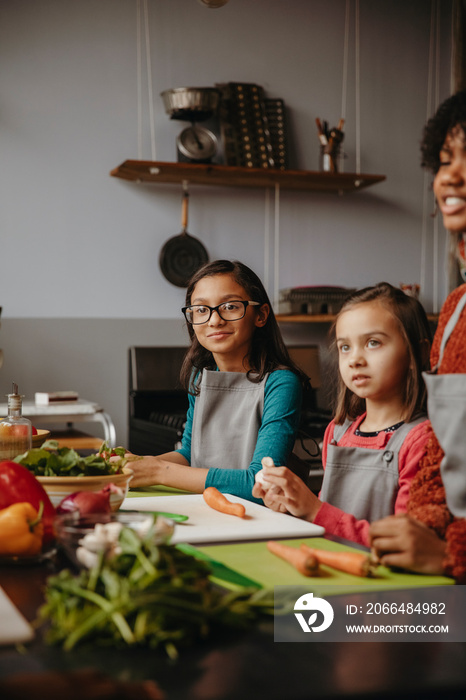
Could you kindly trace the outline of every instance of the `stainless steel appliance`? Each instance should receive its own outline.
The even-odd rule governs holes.
[[[129,348],[129,421],[128,448],[132,453],[144,455],[156,455],[177,449],[181,440],[188,407],[188,395],[181,387],[179,379],[182,362],[187,348],[183,347],[166,347],[134,346]]]

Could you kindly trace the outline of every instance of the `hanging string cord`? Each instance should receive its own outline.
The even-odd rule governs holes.
[[[151,60],[150,43],[149,21],[148,0],[143,0],[144,16],[145,40],[146,55],[147,77],[148,91],[149,113],[151,140],[151,146],[152,160],[156,161],[155,134],[155,127],[153,103],[152,82]]]
[[[422,292],[425,288],[427,278],[426,273],[427,239],[427,232],[429,217],[429,211],[432,205],[432,199],[429,185],[431,174],[424,169],[423,180],[423,197],[422,220],[421,246],[420,275],[420,287]],[[434,35],[435,17],[434,6],[435,0],[431,0],[431,13],[428,60],[427,100],[426,109],[426,123],[432,113],[432,95],[434,56]]]
[[[274,231],[275,233],[274,244],[274,293],[273,300],[274,308],[278,311],[279,297],[279,265],[280,221],[280,187],[279,183],[275,183],[275,199],[274,222],[275,227]]]
[[[440,4],[439,0],[434,0],[435,12],[435,77],[434,100],[434,110],[438,106],[440,98]],[[439,276],[439,218],[435,216],[434,223],[433,250],[433,313],[439,313],[439,286],[438,282]]]
[[[426,260],[427,238],[428,207],[429,195],[428,197],[429,181],[430,175],[426,172],[424,172],[423,179],[423,194],[422,217],[421,245],[420,268],[420,285],[421,293],[425,291],[426,277]]]
[[[451,45],[450,68],[450,93],[453,94],[457,89],[457,70],[458,54],[460,53],[457,47],[457,41],[460,39],[457,36],[457,27],[460,27],[460,9],[458,0],[453,0],[452,14],[451,19]]]
[[[343,60],[342,91],[341,116],[342,120],[346,121],[347,94],[348,80],[348,64],[349,42],[350,7],[350,0],[346,0],[345,14],[344,35]],[[342,149],[340,149],[340,159],[339,166],[340,172],[343,172],[344,154]]]
[[[356,0],[355,5],[355,88],[356,128],[356,173],[361,173],[361,134],[360,111],[360,24],[359,20],[360,16],[359,7],[359,0]]]
[[[136,9],[136,18],[137,24],[136,28],[137,50],[137,127],[138,159],[142,161],[142,51],[141,28],[141,0],[137,0]]]
[[[348,75],[348,64],[349,42],[350,5],[350,0],[346,0],[345,16],[344,35],[343,64],[342,91],[341,118],[346,120],[347,93]]]
[[[270,191],[268,187],[265,190],[264,237],[264,285],[266,290],[270,293],[269,287],[270,279],[269,268],[270,270]]]

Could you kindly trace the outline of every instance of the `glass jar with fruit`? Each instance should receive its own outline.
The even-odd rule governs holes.
[[[13,382],[12,393],[7,395],[8,399],[8,413],[7,417],[0,421],[0,460],[9,460],[31,449],[32,445],[32,426],[30,421],[22,415],[22,397],[18,392],[18,385]]]

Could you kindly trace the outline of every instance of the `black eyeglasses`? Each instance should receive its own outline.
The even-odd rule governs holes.
[[[233,300],[211,307],[207,305],[193,305],[181,308],[187,322],[193,325],[198,325],[203,324],[209,321],[214,311],[216,311],[222,320],[229,321],[234,321],[242,319],[245,315],[247,306],[260,306],[260,302],[251,301]]]

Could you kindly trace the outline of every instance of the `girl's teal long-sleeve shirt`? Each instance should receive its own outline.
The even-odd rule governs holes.
[[[261,503],[262,501],[253,498],[252,491],[255,481],[255,474],[262,468],[261,461],[264,456],[270,456],[276,465],[286,465],[289,456],[292,452],[300,421],[302,390],[300,379],[291,370],[276,370],[267,377],[264,390],[264,405],[261,424],[258,433],[256,446],[251,463],[243,469],[228,469],[228,454],[224,458],[224,463],[218,468],[210,468],[207,475],[205,487],[215,486],[219,491]],[[193,417],[196,397],[190,394],[187,419],[182,439],[182,445],[178,452],[191,464],[191,442]],[[217,438],[221,441],[221,435]]]

